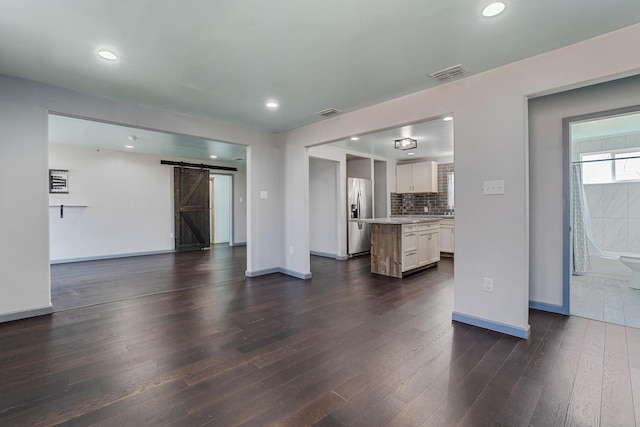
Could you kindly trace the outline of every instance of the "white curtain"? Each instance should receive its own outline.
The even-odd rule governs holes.
[[[572,232],[573,248],[572,267],[574,274],[587,273],[590,269],[589,249],[588,240],[588,229],[590,221],[586,196],[582,180],[582,164],[572,164]]]

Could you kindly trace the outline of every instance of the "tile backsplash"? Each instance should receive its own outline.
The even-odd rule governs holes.
[[[454,163],[438,164],[438,193],[419,193],[409,194],[391,193],[391,215],[425,215],[424,207],[429,206],[429,214],[442,214],[449,211],[447,204],[447,192],[448,188],[447,181],[447,174],[454,171]]]

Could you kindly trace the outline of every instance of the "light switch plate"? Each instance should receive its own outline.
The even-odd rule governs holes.
[[[493,292],[493,285],[494,283],[493,278],[485,277],[483,281],[483,290],[486,292]]]
[[[504,180],[495,180],[493,181],[484,181],[483,190],[483,195],[491,195],[504,194]]]

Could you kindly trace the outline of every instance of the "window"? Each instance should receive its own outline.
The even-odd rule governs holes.
[[[640,180],[640,152],[628,152],[624,153],[613,154],[615,159],[614,163],[614,179],[617,181],[623,181]]]
[[[583,183],[588,184],[611,183],[629,181],[640,181],[640,151],[617,151],[593,153],[585,154],[581,155],[583,174]]]

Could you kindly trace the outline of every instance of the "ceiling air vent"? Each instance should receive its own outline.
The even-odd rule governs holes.
[[[314,114],[324,117],[331,117],[333,116],[341,113],[341,110],[339,110],[335,108],[327,108],[327,109],[320,111]]]
[[[462,75],[469,71],[463,65],[459,64],[454,66],[443,69],[427,75],[434,79],[439,81],[443,81],[454,77]]]

